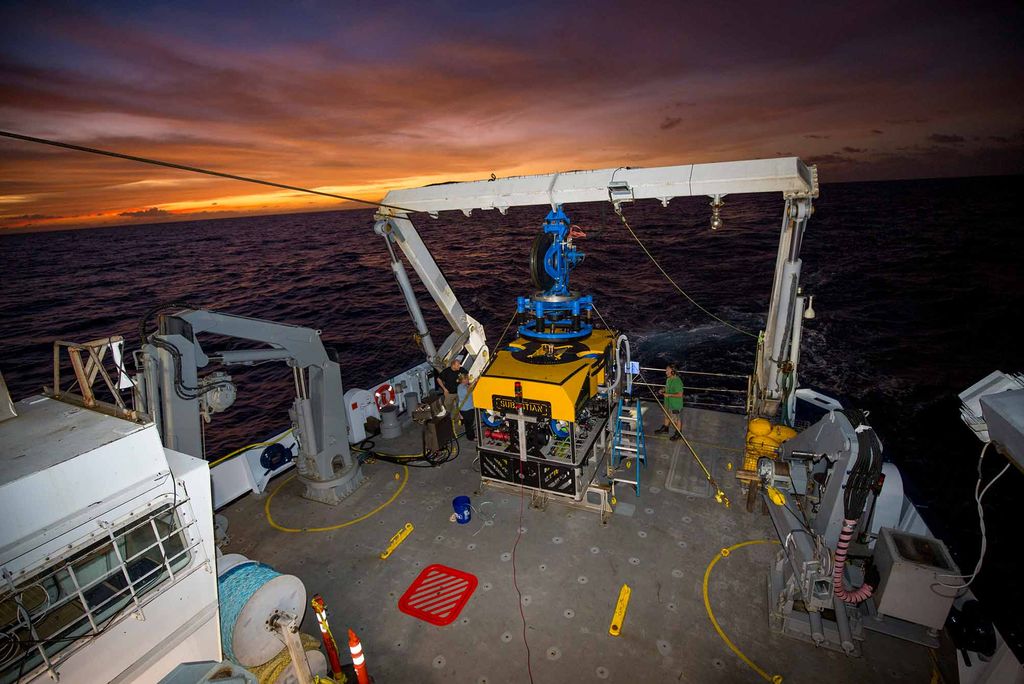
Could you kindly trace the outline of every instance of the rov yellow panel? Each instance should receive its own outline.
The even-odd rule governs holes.
[[[561,363],[540,363],[514,358],[511,352],[505,349],[498,351],[489,367],[480,377],[473,392],[473,401],[476,408],[491,409],[494,396],[512,397],[515,393],[515,382],[521,383],[524,400],[547,401],[551,406],[551,418],[574,422],[576,418],[577,401],[581,396],[588,399],[596,394],[598,385],[605,382],[606,353],[610,351],[615,332],[598,329],[580,343],[587,348]],[[521,338],[511,343],[510,347],[524,348],[528,342]]]

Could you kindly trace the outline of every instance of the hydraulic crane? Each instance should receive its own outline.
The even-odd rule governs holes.
[[[340,368],[324,346],[318,330],[204,310],[184,310],[158,317],[158,330],[148,336],[140,352],[142,371],[136,377],[136,405],[156,421],[165,447],[203,458],[202,421],[213,413],[228,409],[234,401],[236,390],[228,374],[219,371],[198,377],[198,370],[215,362],[225,366],[283,361],[293,370],[296,394],[290,413],[299,453],[294,455],[306,498],[334,505],[361,484],[363,479],[358,462],[353,457],[349,447]],[[205,351],[197,336],[206,333],[264,344],[270,348]]]

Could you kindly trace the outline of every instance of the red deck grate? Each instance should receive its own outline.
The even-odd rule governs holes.
[[[398,607],[404,613],[438,626],[448,625],[456,619],[476,588],[479,581],[474,575],[438,564],[433,564],[424,569],[399,600]]]

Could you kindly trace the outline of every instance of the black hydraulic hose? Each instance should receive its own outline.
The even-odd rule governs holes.
[[[852,540],[859,520],[864,512],[868,495],[879,480],[883,463],[881,443],[873,429],[867,424],[865,415],[861,410],[842,411],[856,431],[857,439],[857,458],[845,483],[844,498],[844,518],[833,560],[833,588],[836,597],[846,603],[857,604],[869,598],[873,593],[873,587],[866,583],[852,591],[845,588],[845,566],[849,547]]]
[[[880,478],[882,467],[882,450],[880,441],[875,432],[867,423],[863,412],[856,410],[842,411],[856,431],[858,443],[856,460],[845,483],[844,498],[844,518],[855,520],[860,518],[864,511],[868,495]]]

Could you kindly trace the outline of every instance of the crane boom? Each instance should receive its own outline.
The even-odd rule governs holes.
[[[624,167],[438,184],[417,188],[393,190],[386,195],[376,218],[375,231],[387,239],[394,272],[404,295],[427,358],[438,368],[465,348],[471,357],[466,365],[475,379],[487,364],[489,357],[483,327],[463,310],[449,284],[409,219],[410,213],[425,212],[434,217],[441,211],[457,210],[468,216],[475,210],[497,210],[504,215],[511,206],[551,205],[552,210],[564,204],[604,201],[618,204],[644,199],[658,199],[665,205],[673,198],[705,195],[717,202],[726,194],[782,193],[785,206],[768,317],[755,362],[753,409],[757,414],[774,415],[783,407],[785,421],[791,420],[794,405],[802,319],[807,304],[799,289],[801,240],[818,191],[817,170],[794,157],[641,168]],[[393,247],[397,244],[454,330],[439,350],[435,350],[404,268]]]

